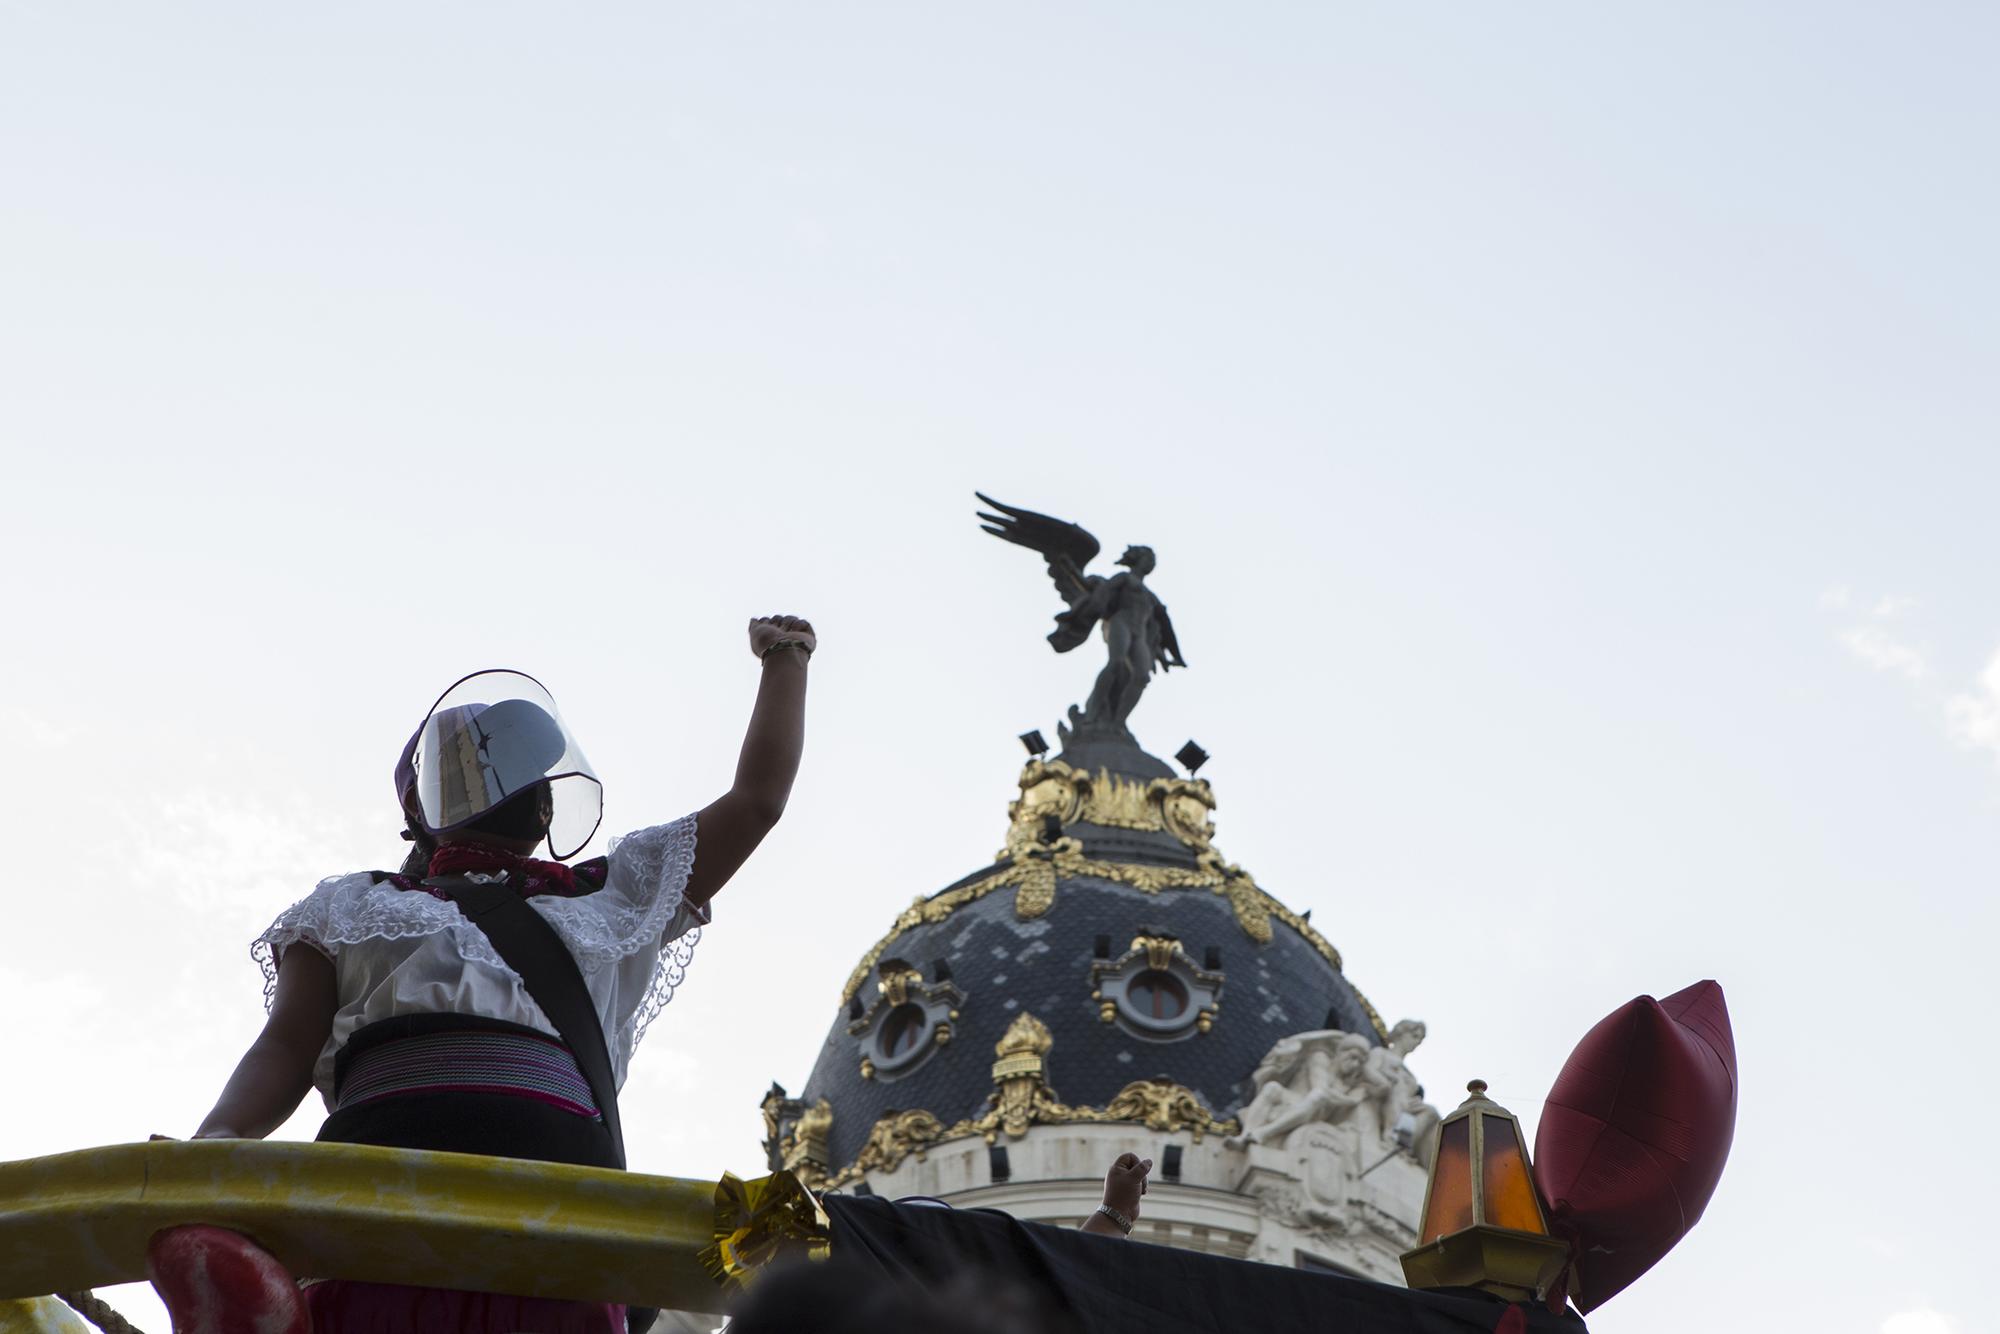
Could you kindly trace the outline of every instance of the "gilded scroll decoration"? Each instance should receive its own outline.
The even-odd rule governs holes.
[[[1226,1135],[1236,1133],[1237,1121],[1216,1119],[1192,1091],[1176,1082],[1142,1080],[1130,1083],[1105,1106],[1103,1120],[1142,1121],[1151,1129],[1162,1133],[1187,1129],[1195,1143],[1200,1143],[1205,1133],[1215,1131]]]
[[[871,1173],[891,1171],[912,1155],[920,1162],[934,1145],[980,1135],[991,1144],[1003,1134],[1018,1139],[1033,1125],[1138,1122],[1159,1133],[1189,1131],[1196,1143],[1207,1133],[1237,1134],[1238,1121],[1214,1117],[1192,1090],[1168,1081],[1140,1080],[1127,1084],[1104,1108],[1072,1107],[1060,1102],[1045,1076],[1046,1057],[1054,1042],[1046,1024],[1024,1010],[995,1045],[994,1090],[985,1114],[945,1126],[928,1110],[890,1111],[877,1120],[854,1162],[825,1181],[830,1187],[849,1184]]]
[[[1209,849],[1215,831],[1211,816],[1215,806],[1212,790],[1205,780],[1175,780],[1159,780],[1171,785],[1160,789],[1159,799],[1164,828],[1199,855]]]
[[[1019,779],[1020,795],[1008,808],[1010,824],[1005,847],[998,859],[1018,858],[1024,851],[1042,844],[1052,828],[1058,831],[1079,819],[1083,802],[1083,789],[1079,773],[1062,761],[1045,762],[1037,759],[1029,761]]]
[[[877,1121],[853,1164],[837,1178],[842,1181],[857,1179],[866,1173],[893,1170],[904,1158],[913,1155],[921,1162],[928,1147],[945,1136],[945,1127],[932,1113],[918,1109],[886,1114]]]
[[[1167,832],[1198,854],[1208,849],[1215,833],[1211,817],[1216,802],[1207,780],[1168,777],[1142,781],[1100,769],[1095,772],[1077,769],[1065,762],[1034,759],[1025,766],[1018,780],[1021,794],[1009,807],[1009,830],[1002,858],[1017,857],[1026,849],[1047,841],[1052,825],[1056,831],[1078,822],[1115,828]]]

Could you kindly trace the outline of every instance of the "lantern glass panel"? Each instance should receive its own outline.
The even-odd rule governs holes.
[[[1483,1115],[1483,1186],[1484,1222],[1499,1227],[1540,1234],[1545,1232],[1527,1163],[1520,1146],[1513,1122],[1507,1117]]]
[[[1437,1154],[1432,1168],[1431,1191],[1427,1206],[1421,1243],[1425,1244],[1472,1226],[1475,1222],[1472,1193],[1472,1167],[1469,1141],[1470,1117],[1462,1117],[1442,1125]]]

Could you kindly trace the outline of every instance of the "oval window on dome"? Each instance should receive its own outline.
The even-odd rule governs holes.
[[[1185,985],[1170,973],[1155,969],[1148,969],[1135,976],[1127,985],[1125,993],[1128,1003],[1140,1018],[1158,1024],[1170,1024],[1182,1017],[1188,1009],[1189,997]]]
[[[1102,1023],[1116,1024],[1132,1036],[1149,1041],[1173,1042],[1211,1031],[1218,1016],[1223,980],[1216,951],[1212,947],[1206,952],[1211,967],[1198,967],[1177,938],[1143,928],[1123,955],[1108,959],[1109,938],[1099,937],[1098,958],[1089,966],[1088,983]]]
[[[919,1068],[950,1041],[965,996],[950,980],[943,961],[938,963],[935,977],[930,981],[898,959],[885,967],[884,979],[872,1003],[847,1023],[847,1032],[856,1039],[862,1079],[896,1079]]]
[[[880,1062],[899,1064],[915,1053],[924,1039],[929,1024],[924,1008],[914,1003],[906,1003],[893,1008],[882,1022],[877,1043]]]

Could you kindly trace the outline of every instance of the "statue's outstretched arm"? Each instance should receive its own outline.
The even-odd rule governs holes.
[[[1082,609],[1105,581],[1102,577],[1085,575],[1070,557],[1060,552],[1047,558],[1048,572],[1058,592],[1072,609]],[[1092,613],[1101,616],[1101,611]]]

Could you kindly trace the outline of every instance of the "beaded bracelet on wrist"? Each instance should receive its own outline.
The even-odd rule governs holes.
[[[813,647],[804,640],[794,639],[782,639],[777,641],[764,650],[760,656],[762,660],[767,660],[774,654],[782,650],[795,649],[800,650],[808,662],[813,652]]]

